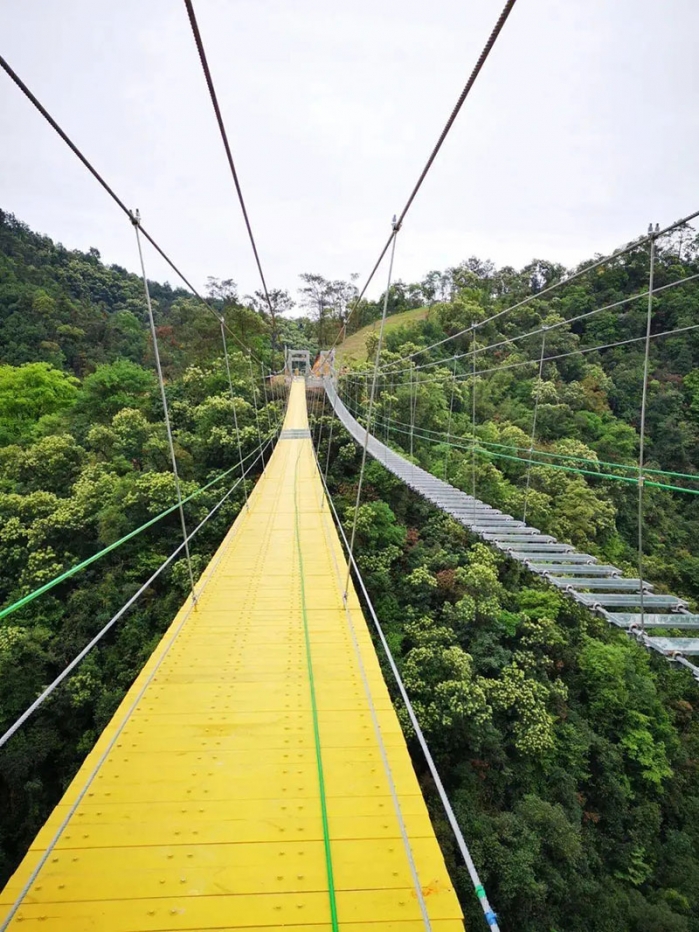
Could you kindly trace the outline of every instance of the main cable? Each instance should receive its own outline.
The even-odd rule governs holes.
[[[0,66],[61,138],[133,224],[138,228],[144,237],[181,280],[206,308],[220,320],[220,315],[216,310],[199,292],[147,231],[129,208],[71,139],[9,64],[4,57],[0,54]],[[225,323],[226,328],[235,341],[247,352],[251,351]],[[255,357],[256,361],[261,361]]]
[[[477,78],[494,46],[497,39],[517,0],[507,0],[503,9],[448,119],[424,167],[401,212],[393,229],[360,293],[348,313],[344,323],[335,340],[333,346],[337,343],[341,333],[346,333],[347,324],[361,301],[368,287],[391,245],[438,154],[460,111]]]
[[[266,299],[270,313],[274,317],[270,298],[258,251],[233,158],[212,77],[195,13],[193,7],[192,0],[184,0],[192,31],[212,103],[226,155],[233,179],[241,209]]]

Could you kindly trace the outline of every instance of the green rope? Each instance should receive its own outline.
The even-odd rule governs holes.
[[[0,619],[4,618],[70,578],[135,537],[178,509],[180,504],[175,504],[114,542],[31,592],[0,611]],[[236,464],[182,500],[183,505],[187,503],[227,477],[230,473],[239,468],[240,464]],[[249,459],[252,453],[242,461]]]
[[[566,459],[589,464],[605,466],[611,468],[630,471],[637,474],[638,466],[631,465],[589,458],[566,453],[555,453],[537,449],[532,451],[535,455],[549,458]],[[699,483],[699,474],[688,474],[680,472],[644,467],[643,473],[678,478],[682,478]],[[525,452],[529,452],[529,447],[526,448],[479,439],[480,445]],[[447,436],[444,432],[431,430],[426,428],[416,427],[414,429],[438,437],[443,437]],[[408,427],[406,423],[394,421],[393,423]],[[449,445],[458,446],[453,440],[448,440]]]
[[[300,450],[294,472],[295,539],[299,563],[301,598],[307,666],[308,670],[311,701],[316,758],[319,785],[326,868],[327,875],[331,924],[333,932],[339,932],[336,897],[325,786],[315,685],[306,602],[303,561],[300,536],[297,485]]]
[[[637,485],[639,480],[637,476],[622,476],[598,471],[588,470],[578,467],[567,466],[557,463],[548,463],[537,460],[487,450],[472,441],[466,445],[451,441],[448,445],[461,449],[469,450],[473,449],[485,457],[491,457],[540,466],[549,469],[554,469],[597,478]],[[699,495],[699,489],[693,489],[682,487],[672,484],[645,479],[646,472],[650,472],[671,475],[678,475],[671,473],[662,473],[662,471],[643,469],[644,485],[651,487],[694,495]],[[409,431],[401,429],[389,423],[389,430],[409,436]],[[424,436],[419,438],[431,443],[446,442],[435,440]],[[385,419],[377,419],[385,423]],[[688,477],[696,480],[698,477]],[[422,428],[415,428],[418,432]]]

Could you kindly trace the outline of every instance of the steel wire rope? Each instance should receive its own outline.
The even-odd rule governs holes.
[[[477,350],[479,354],[518,342],[564,326],[569,325],[603,312],[608,311],[640,299],[648,297],[650,291],[646,290],[607,305],[582,313],[570,318],[560,320],[547,325],[543,325],[534,330],[503,339],[481,347]],[[416,372],[437,366],[442,366],[451,361],[465,358],[472,353],[469,351],[419,365],[413,366]],[[699,273],[696,273],[655,288],[653,294],[655,295],[699,278]],[[379,371],[386,372],[392,371],[385,367]]]
[[[226,155],[233,179],[248,235],[270,313],[273,318],[274,313],[259,255],[234,161],[221,111],[198,24],[194,10],[192,0],[184,0],[197,49]]]
[[[448,483],[448,467],[450,443],[451,427],[453,411],[454,399],[456,383],[454,378],[451,379],[451,390],[447,429],[447,450],[445,451],[444,474],[444,481]],[[453,376],[456,376],[456,362],[454,362]],[[386,433],[388,439],[388,425]]]
[[[643,585],[643,551],[644,541],[643,537],[644,513],[644,479],[643,472],[648,382],[652,318],[656,243],[656,237],[651,223],[649,227],[650,238],[649,259],[649,279],[644,352],[643,378],[641,400],[639,441],[638,480],[638,512],[637,525],[638,547],[638,568],[639,578],[641,582],[639,591],[640,623],[641,633],[645,634],[645,597]]]
[[[588,273],[645,245],[650,241],[652,235],[648,234],[609,254],[582,269],[535,293],[477,323],[478,328],[482,327],[510,312],[528,304],[559,288],[576,280]],[[470,326],[456,333],[407,355],[404,359],[409,359],[442,345],[464,335],[470,330]],[[652,234],[655,237],[663,236],[699,217],[699,209],[683,218]]]
[[[400,673],[366,587],[343,526],[325,480],[323,479],[325,493],[334,517],[335,523],[347,553],[350,572],[353,570],[371,617],[412,726],[435,785],[436,790],[458,847],[467,869],[486,921],[493,932],[499,932],[497,917],[490,904],[485,890],[452,807]],[[334,416],[339,417],[331,398]]]
[[[541,386],[543,375],[543,364],[545,349],[546,335],[546,331],[544,330],[542,337],[538,376],[536,388],[536,394],[533,412],[529,451],[529,457],[531,458],[536,438],[536,431],[537,417],[541,391]],[[531,479],[531,465],[528,464],[526,474],[526,483],[524,499],[522,521],[526,524],[526,518]],[[475,440],[475,430],[474,432],[474,442]]]
[[[544,362],[553,361],[577,355],[581,355],[602,350],[614,348],[646,340],[645,334],[641,336],[585,348],[581,348],[563,353],[544,357]],[[501,363],[494,367],[478,370],[478,375],[483,375],[528,366],[538,366],[538,359],[523,360],[513,363]],[[699,324],[693,324],[649,335],[651,340],[693,331],[699,328]],[[444,377],[420,380],[422,384],[430,384],[443,383]],[[467,373],[457,377],[457,381],[467,381],[471,375]],[[409,382],[402,382],[398,387],[410,384]]]
[[[135,223],[135,212],[128,208],[124,202],[71,139],[9,64],[4,57],[0,54],[0,66],[71,150],[128,218],[131,223]],[[144,237],[193,294],[216,318],[220,319],[219,313],[200,293],[151,235],[138,220],[138,228]],[[246,351],[251,351],[226,324],[226,328],[235,341]]]
[[[354,547],[366,460],[368,443],[370,434],[379,362],[382,347],[385,324],[387,313],[388,297],[392,276],[395,253],[396,238],[398,233],[396,217],[393,221],[393,230],[390,242],[392,243],[385,296],[383,310],[376,349],[370,396],[368,402],[365,436],[362,452],[361,466],[358,481],[350,546],[352,553]],[[348,570],[345,585],[345,596],[346,596],[350,578],[350,568],[348,563]]]
[[[451,446],[455,448],[470,451],[474,450],[483,456],[509,460],[541,467],[575,473],[600,479],[612,480],[637,485],[639,479],[629,476],[622,476],[570,466],[558,463],[550,463],[529,459],[525,457],[508,455],[485,449],[477,443],[465,445],[452,441]],[[650,487],[694,495],[699,495],[699,489],[692,489],[667,483],[663,483],[645,479],[644,484]],[[407,435],[408,431],[402,430],[394,425],[391,431]],[[441,442],[428,437],[418,437],[430,443],[437,444]]]
[[[241,483],[260,457],[262,451],[260,447],[257,451],[257,456],[242,475],[187,537],[153,573],[91,640],[24,712],[0,737],[0,748],[15,734],[28,718],[32,715],[79,664],[104,636],[123,616],[152,584],[155,580],[172,562],[185,546],[219,509]],[[192,597],[192,606],[196,606],[196,600]]]
[[[476,431],[476,337],[475,327],[471,329],[472,339],[472,361],[471,384],[472,433],[475,443]],[[475,454],[472,454],[471,470],[472,472],[472,518],[474,525],[476,516],[476,471]]]
[[[335,339],[333,347],[337,344],[341,334],[346,334],[347,325],[360,303],[367,289],[385,256],[391,247],[392,243],[436,158],[478,76],[491,52],[517,0],[507,0],[503,9],[485,44],[469,77],[429,157],[398,218],[393,230],[382,250],[368,278],[353,305],[349,310],[343,325]]]
[[[638,466],[623,466],[623,468],[632,470],[637,476],[622,476],[555,463],[549,463],[525,457],[503,454],[488,450],[481,446],[481,441],[462,443],[452,440],[449,445],[454,448],[469,451],[475,450],[484,456],[510,460],[542,467],[576,473],[601,479],[613,480],[636,485],[637,481]],[[695,495],[699,495],[699,489],[692,489],[672,484],[645,479],[645,485],[656,488]],[[561,454],[562,459],[588,462],[594,465],[606,465],[614,467],[620,464],[589,460],[571,455]],[[410,433],[407,425],[393,420],[390,430],[408,437]],[[426,436],[421,436],[418,432],[418,438],[436,445],[443,445],[445,441]],[[343,401],[348,410],[361,425],[362,414]],[[694,481],[699,480],[699,475],[678,474]],[[644,468],[644,473],[667,474],[662,471]],[[511,447],[497,444],[497,446],[527,452],[527,448]],[[435,433],[418,427],[417,430],[426,433]],[[384,420],[380,417],[375,420],[379,422]],[[535,455],[541,451],[534,451]]]
[[[224,353],[225,365],[232,407],[234,426],[241,469],[243,462],[241,438],[240,433],[236,407],[236,399],[234,394],[228,350],[225,334],[224,320],[222,316],[220,319],[220,329]],[[247,486],[243,482],[243,486],[246,508],[249,508],[249,500]]]
[[[167,397],[160,358],[157,334],[153,313],[149,286],[144,261],[139,232],[140,215],[136,210],[133,221],[144,288],[155,364],[162,404],[172,469],[175,485],[182,533],[191,591],[192,599],[196,605],[195,584],[188,542],[188,535],[182,500],[181,488]]]
[[[582,462],[597,466],[604,466],[631,471],[637,474],[639,466],[579,456],[568,453],[554,453],[538,449],[534,449],[532,453],[537,456]],[[699,473],[693,474],[653,468],[644,465],[644,474],[651,474],[681,478],[692,481],[699,482]],[[529,448],[478,439],[479,444],[485,447],[494,447],[502,449],[528,452]],[[447,436],[447,442],[452,446],[459,446],[458,442],[451,439],[445,432],[432,430],[418,426],[416,429],[424,434],[430,434],[436,437],[442,437]],[[357,407],[347,400],[342,399],[344,403],[353,414],[358,415]],[[406,428],[411,426],[391,417],[390,421],[394,426]],[[427,436],[419,439],[432,439]],[[435,443],[442,442],[435,439]],[[402,432],[407,434],[407,430]]]

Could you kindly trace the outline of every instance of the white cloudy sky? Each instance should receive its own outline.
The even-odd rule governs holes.
[[[407,281],[475,254],[515,266],[541,256],[569,264],[615,247],[645,230],[650,219],[663,225],[699,207],[697,156],[699,137],[699,2],[686,0],[520,0],[412,210],[399,240],[396,272]],[[316,271],[333,278],[368,273],[388,233],[392,214],[400,210],[502,6],[502,0],[197,0],[195,4],[269,285],[295,289],[299,272]],[[235,278],[243,294],[259,286],[182,0],[6,0],[0,8],[0,51],[129,205],[140,208],[144,224],[199,287],[209,275]],[[0,206],[69,247],[98,247],[106,261],[137,269],[133,232],[127,220],[6,77],[0,73]],[[174,280],[162,262],[148,257],[149,277]]]

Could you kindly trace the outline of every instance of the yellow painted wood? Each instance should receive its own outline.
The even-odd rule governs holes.
[[[349,932],[425,932],[424,922],[372,714],[373,706],[433,932],[462,931],[462,918],[355,591],[343,602],[346,564],[324,495],[310,440],[281,437],[260,481],[199,583],[197,608],[186,602],[0,897],[0,918],[20,902],[8,928],[49,932],[158,932],[290,928],[297,932],[331,932],[329,890],[304,624],[304,607],[310,647],[339,929]],[[284,429],[307,427],[304,383],[293,384]],[[299,547],[303,559],[304,586],[302,591]]]

